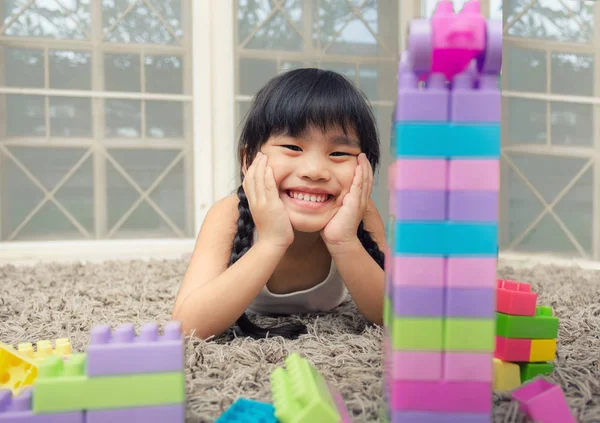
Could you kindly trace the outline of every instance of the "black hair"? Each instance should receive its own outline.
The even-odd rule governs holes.
[[[252,162],[260,148],[271,136],[284,134],[291,137],[299,136],[311,125],[326,131],[337,126],[345,132],[351,127],[359,138],[361,147],[375,172],[380,160],[379,140],[374,116],[366,98],[352,83],[343,76],[332,71],[312,68],[304,68],[290,71],[273,78],[258,92],[248,113],[239,139],[238,150],[238,157],[240,161],[240,177],[243,182],[242,167],[245,159],[248,164]],[[229,264],[230,267],[252,247],[253,239],[254,223],[243,187],[241,184],[237,190],[239,216]],[[255,325],[244,312],[237,321],[238,327],[246,334],[254,338],[263,338],[268,335],[295,338],[306,331],[306,326],[300,323],[292,323],[266,329]],[[362,245],[380,266],[384,268],[384,255],[361,221],[358,228],[357,235]]]

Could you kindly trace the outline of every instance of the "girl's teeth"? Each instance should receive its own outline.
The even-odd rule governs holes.
[[[292,193],[292,197],[298,199],[305,201],[320,202],[322,202],[326,200],[328,196],[326,195],[318,195],[320,196],[298,193]]]

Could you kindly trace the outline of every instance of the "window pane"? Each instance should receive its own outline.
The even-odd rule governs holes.
[[[18,95],[6,95],[6,128],[7,136],[44,136],[46,131],[45,124],[45,110],[44,97],[40,96]]]
[[[108,53],[104,55],[104,83],[105,89],[109,91],[134,92],[139,92],[141,88],[140,57],[138,54],[116,54]]]
[[[277,63],[273,60],[249,59],[239,59],[240,94],[253,96],[268,80],[277,75]]]
[[[67,137],[92,137],[91,106],[91,99],[87,98],[65,97],[50,97],[50,124],[52,136]]]
[[[44,55],[42,50],[26,49],[21,49],[4,47],[4,68],[2,73],[4,77],[4,84],[11,87],[34,88],[40,88],[44,86]]]
[[[162,93],[179,94],[183,93],[183,61],[181,57],[177,56],[155,56],[149,55],[144,57],[145,73],[145,92]]]
[[[511,46],[507,43],[505,46],[504,60],[508,81],[508,90],[514,91],[533,92],[547,92],[547,84],[546,65],[547,67],[546,52],[539,50],[525,49]]]
[[[586,104],[562,103],[554,102],[551,105],[551,140],[552,144],[561,145],[588,146],[592,146],[594,141],[593,133],[594,129],[594,125],[593,106]]]
[[[542,144],[546,142],[547,136],[546,123],[547,119],[546,102],[534,100],[515,98],[511,98],[503,100],[508,102],[507,110],[508,114],[507,118],[503,120],[503,124],[507,126],[506,131],[502,131],[505,142],[512,144],[518,143],[531,144]]]
[[[91,53],[83,51],[49,50],[50,82],[50,87],[56,89],[74,89],[87,90],[91,89]]]
[[[159,138],[183,138],[183,128],[184,124],[183,115],[183,103],[172,101],[146,101],[146,133],[148,137]]]
[[[552,67],[551,72],[552,76],[551,80],[553,93],[560,94],[583,96],[594,96],[594,63],[593,56],[580,54],[552,53]]]
[[[141,102],[137,100],[105,99],[105,116],[106,122],[105,135],[108,137],[141,137]]]

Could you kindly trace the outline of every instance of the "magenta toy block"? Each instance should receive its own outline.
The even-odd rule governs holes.
[[[183,340],[180,322],[174,321],[166,324],[164,330],[164,335],[159,336],[157,324],[151,323],[146,324],[141,327],[139,336],[135,336],[133,324],[124,324],[118,327],[112,335],[109,326],[103,325],[93,328],[91,332],[91,340],[87,350],[87,374],[93,376],[133,373],[147,373],[170,372],[183,370],[184,362]]]
[[[488,352],[482,353],[464,353],[446,352],[443,357],[443,379],[449,381],[466,381],[493,382],[493,354]]]
[[[500,122],[501,110],[501,95],[498,86],[498,80],[497,75],[481,75],[476,88],[474,76],[468,73],[462,73],[454,77],[450,105],[450,121],[457,122],[481,123]]]
[[[32,403],[32,387],[27,387],[22,390],[18,396],[13,397],[11,390],[0,390],[0,422],[13,423],[86,423],[84,411],[66,413],[44,414],[33,414],[31,405]]]
[[[446,263],[444,257],[424,257],[403,256],[394,258],[393,278],[395,286],[410,286],[433,287],[442,287],[444,284]]]
[[[443,190],[447,189],[447,175],[448,165],[446,160],[403,160],[401,159],[396,161],[396,165],[394,171],[395,175],[391,189],[402,190]]]
[[[452,191],[457,190],[473,190],[498,191],[500,187],[500,169],[499,160],[494,159],[492,160],[449,160],[449,167],[448,189]]]
[[[336,404],[338,412],[339,412],[341,419],[338,423],[351,423],[351,421],[346,407],[340,394],[332,389],[332,396]]]
[[[147,407],[120,409],[98,410],[88,411],[86,417],[86,423],[162,423],[164,422],[183,423],[185,418],[185,409],[183,404],[178,405],[170,405]]]
[[[463,191],[455,190],[448,193],[448,219],[455,221],[498,221],[498,191]]]
[[[450,317],[483,317],[495,318],[495,289],[491,288],[453,287],[446,288],[445,305],[445,314]]]
[[[399,316],[444,316],[444,287],[398,286],[395,286],[393,300],[395,313]]]
[[[492,418],[490,413],[443,413],[425,412],[405,411],[393,412],[391,423],[492,423]]]
[[[449,91],[445,86],[445,78],[443,74],[432,74],[427,82],[426,87],[419,89],[418,85],[419,83],[418,76],[411,72],[406,72],[398,74],[398,95],[394,119],[396,122],[401,121],[413,121],[446,122],[449,118]]]
[[[492,289],[496,287],[497,280],[496,276],[497,264],[497,258],[473,258],[451,257],[447,259],[447,270],[446,285],[449,287],[471,287],[488,288]]]
[[[513,392],[512,397],[519,402],[521,410],[533,420],[545,423],[576,423],[575,419],[570,411],[560,386],[551,383],[541,378],[537,378]]]
[[[438,381],[442,380],[442,352],[422,352],[400,351],[393,351],[392,362],[392,374],[393,380],[418,381]]]
[[[447,200],[448,196],[446,190],[400,190],[398,191],[390,191],[393,195],[393,203],[390,199],[390,205],[393,206],[393,215],[398,220],[446,220]]]
[[[468,382],[460,381],[456,382],[436,381],[394,381],[391,402],[391,411],[430,411],[464,413],[487,413],[491,411],[492,405],[492,382]]]

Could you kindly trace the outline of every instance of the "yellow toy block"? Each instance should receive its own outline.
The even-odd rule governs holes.
[[[518,364],[507,362],[495,358],[493,359],[494,367],[494,391],[509,391],[521,385],[520,368]]]
[[[20,354],[12,346],[0,343],[0,389],[11,389],[13,395],[17,395],[22,387],[32,385],[38,374],[38,368],[37,364],[34,360]]]
[[[556,356],[557,343],[556,339],[531,339],[531,345],[529,362],[543,362],[554,361]]]
[[[72,352],[70,341],[68,338],[55,339],[55,348],[49,340],[44,340],[37,342],[37,349],[34,350],[32,343],[22,343],[18,345],[18,350],[20,354],[33,360],[39,364],[47,358],[51,356],[58,356],[64,358],[68,358],[71,356]]]

